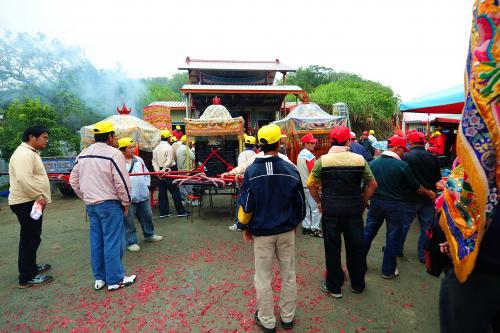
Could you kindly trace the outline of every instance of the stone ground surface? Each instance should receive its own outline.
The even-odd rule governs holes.
[[[228,231],[230,220],[229,197],[217,197],[212,208],[204,207],[201,218],[195,215],[194,221],[173,217],[160,221],[154,209],[156,232],[166,238],[158,243],[144,243],[140,234],[141,251],[137,253],[126,252],[124,258],[127,274],[137,274],[138,280],[133,286],[111,293],[106,290],[94,291],[89,259],[88,225],[81,200],[56,195],[44,218],[42,241],[38,254],[39,262],[48,262],[54,267],[50,272],[55,278],[54,282],[46,286],[21,290],[17,289],[17,254],[19,227],[5,200],[0,202],[0,332],[260,332],[253,319],[256,300],[253,285],[253,246],[244,243],[240,233]],[[439,332],[438,305],[439,280],[427,274],[416,256],[417,223],[411,228],[404,255],[398,265],[401,275],[394,280],[382,280],[380,270],[382,255],[381,248],[385,239],[385,227],[381,228],[368,257],[367,289],[362,295],[353,294],[346,283],[343,299],[334,299],[321,292],[319,288],[325,272],[322,240],[297,233],[297,265],[298,305],[294,332]],[[277,302],[281,282],[276,271],[273,286]]]

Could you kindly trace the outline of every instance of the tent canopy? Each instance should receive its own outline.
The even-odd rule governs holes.
[[[404,102],[400,104],[400,111],[405,112],[432,113],[461,114],[464,103],[464,94],[465,94],[463,85],[461,85],[425,96],[409,101]]]
[[[321,109],[316,103],[306,103],[297,105],[285,118],[273,122],[287,132],[293,132],[302,130],[329,129],[339,125],[345,124],[346,119],[342,116],[334,116]]]
[[[117,138],[120,139],[126,137],[130,137],[139,145],[139,149],[151,152],[160,142],[160,130],[149,123],[139,118],[126,114],[120,114],[118,115],[113,115],[103,120],[112,122],[114,127]],[[94,143],[94,138],[93,125],[92,125],[82,127],[80,131],[83,148],[85,148]]]

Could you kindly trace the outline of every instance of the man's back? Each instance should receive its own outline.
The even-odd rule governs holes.
[[[79,197],[83,199],[86,204],[94,204],[102,202],[106,200],[120,200],[123,204],[130,202],[131,197],[130,193],[131,189],[130,179],[126,168],[124,155],[118,150],[104,143],[95,143],[88,148],[81,152],[76,161],[70,177],[70,183]]]
[[[342,152],[332,152],[322,156],[315,166],[312,172],[312,176],[316,179],[320,179],[323,189],[322,203],[324,216],[332,217],[335,216],[342,216],[361,215],[363,210],[362,190],[361,185],[363,180],[368,181],[374,178],[367,163],[362,156],[348,151]]]
[[[420,185],[412,173],[410,168],[407,163],[390,156],[383,155],[369,163],[369,165],[378,185],[374,198],[397,201],[403,201],[409,193],[417,191]]]
[[[246,170],[244,183],[241,190],[240,204],[242,205],[245,212],[252,212],[252,218],[249,225],[250,232],[254,235],[258,236],[271,235],[282,233],[289,231],[296,227],[303,219],[305,215],[305,207],[304,194],[300,176],[295,166],[277,156],[256,158],[254,163]]]

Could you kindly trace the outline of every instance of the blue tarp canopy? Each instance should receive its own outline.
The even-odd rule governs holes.
[[[430,113],[459,114],[462,112],[464,101],[464,85],[454,87],[409,101],[404,102],[400,104],[400,111],[405,112]]]

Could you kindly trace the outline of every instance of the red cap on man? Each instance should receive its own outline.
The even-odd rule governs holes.
[[[388,139],[388,147],[399,147],[404,148],[405,152],[408,152],[409,150],[407,147],[407,140],[403,137],[396,135],[394,135]]]
[[[412,131],[408,133],[408,141],[411,143],[424,144],[425,142],[425,135],[421,132],[416,131]]]
[[[305,144],[306,143],[316,143],[318,140],[314,138],[313,134],[309,133],[307,134],[301,138],[301,142]]]
[[[349,128],[343,125],[333,128],[330,132],[330,139],[334,140],[338,143],[341,143],[346,142],[351,139],[350,138],[350,133]]]
[[[364,131],[362,134],[362,135],[367,136],[369,136],[369,132],[368,131]]]

